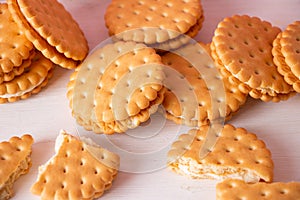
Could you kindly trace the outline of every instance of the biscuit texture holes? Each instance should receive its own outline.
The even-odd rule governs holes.
[[[267,197],[269,194],[270,193],[266,191],[262,191],[260,195],[262,197]]]
[[[289,191],[285,189],[281,189],[279,193],[282,195],[287,195],[285,194],[289,193]]]
[[[249,151],[253,151],[257,149],[257,147],[255,146],[249,146],[248,149]]]

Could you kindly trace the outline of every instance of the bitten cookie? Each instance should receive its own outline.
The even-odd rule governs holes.
[[[168,166],[177,173],[185,175],[192,178],[201,179],[213,179],[222,180],[230,178],[234,178],[241,179],[247,182],[255,183],[260,181],[271,182],[273,178],[273,163],[270,152],[263,141],[258,139],[256,135],[242,128],[237,128],[227,123],[219,134],[218,139],[214,147],[209,151],[211,151],[205,158],[200,159],[199,154],[202,146],[209,131],[210,127],[207,125],[199,127],[199,129],[191,129],[188,133],[180,135],[177,141],[174,142],[171,149],[168,154]]]
[[[91,200],[99,197],[112,186],[112,183],[118,172],[119,162],[119,156],[109,151],[98,146],[89,139],[80,140],[74,136],[62,131],[56,140],[55,147],[56,154],[44,165],[39,167],[39,174],[36,182],[32,185],[31,190],[32,193],[38,195],[43,199],[68,199],[73,200],[82,199]]]
[[[10,141],[1,142],[0,145],[0,199],[3,200],[11,198],[13,195],[13,185],[16,180],[22,175],[28,173],[31,166],[31,147],[34,141],[31,135],[27,134],[20,137],[13,137],[8,140]]]
[[[277,35],[280,31],[280,29],[271,25],[271,24],[256,17],[234,15],[234,16],[225,18],[224,20],[219,23],[214,33],[211,45],[211,48],[214,59],[221,65],[236,79],[240,82],[239,87],[240,90],[245,93],[249,93],[251,97],[265,101],[275,101],[275,102],[288,99],[290,95],[294,94],[291,86],[285,82],[283,77],[277,70],[277,68],[273,61],[272,50],[273,45],[272,44]]]

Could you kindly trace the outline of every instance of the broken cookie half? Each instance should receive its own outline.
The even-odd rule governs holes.
[[[0,143],[0,199],[3,200],[11,198],[13,195],[13,185],[16,180],[20,177],[20,175],[26,174],[31,166],[31,147],[34,141],[31,135],[26,134],[18,138],[15,136],[9,139],[9,141],[5,141]]]
[[[103,195],[104,191],[108,190],[112,185],[112,183],[118,172],[119,164],[119,156],[99,146],[90,139],[86,138],[80,139],[63,131],[62,130],[56,140],[55,147],[56,154],[44,165],[40,166],[38,178],[31,188],[32,193],[41,196],[41,199],[83,199],[87,200],[97,198]]]
[[[236,128],[232,125],[226,124],[218,134],[218,138],[215,145],[205,157],[200,159],[200,151],[210,128],[209,125],[202,126],[198,129],[191,129],[188,133],[180,135],[177,141],[172,144],[172,147],[168,154],[168,166],[176,172],[196,179],[211,179],[222,180],[230,178],[241,179],[249,183],[253,183],[261,181],[271,182],[273,178],[273,163],[270,152],[263,141],[258,139],[256,135],[243,128]]]

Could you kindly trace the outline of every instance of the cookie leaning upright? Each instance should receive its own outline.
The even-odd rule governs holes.
[[[211,46],[213,56],[216,62],[223,66],[226,70],[230,72],[231,76],[240,82],[239,87],[240,90],[245,93],[249,93],[251,97],[265,101],[278,101],[288,99],[291,94],[293,94],[293,88],[285,82],[283,77],[279,73],[276,66],[273,61],[272,50],[273,45],[272,44],[277,35],[280,31],[280,29],[271,25],[271,24],[256,17],[252,17],[245,15],[242,16],[237,15],[225,18],[225,19],[219,23],[214,33]]]
[[[181,56],[175,53],[169,52],[162,55],[162,62],[165,64],[164,71],[166,75],[165,85],[168,89],[165,93],[165,97],[163,103],[166,118],[172,120],[176,123],[191,126],[199,126],[210,123],[211,121],[222,118],[228,118],[239,109],[239,107],[245,103],[247,95],[244,94],[232,85],[224,78],[217,78],[215,74],[218,73],[217,69],[207,50],[206,45],[195,43],[196,48],[187,48],[191,45],[188,45],[176,50],[178,54],[182,51],[189,52],[187,53],[192,57],[198,58],[198,62],[192,64],[187,57]],[[211,88],[217,88],[218,97],[213,98],[211,92]],[[214,107],[218,107],[219,111],[219,114],[212,114]],[[208,68],[215,68],[214,72],[209,72],[208,73]],[[222,101],[224,105],[220,105]],[[211,73],[215,76],[210,76]],[[216,80],[209,82],[212,79]]]
[[[165,89],[162,85],[164,77],[162,66],[161,58],[153,49],[142,44],[138,44],[133,42],[116,42],[118,43],[108,44],[102,47],[95,49],[75,71],[71,76],[68,86],[68,91],[67,96],[69,100],[73,115],[76,119],[78,123],[88,130],[92,130],[96,133],[104,133],[111,134],[116,132],[120,133],[136,127],[141,123],[147,121],[152,113],[156,112],[158,105],[162,102]]]
[[[107,8],[105,15],[105,21],[110,35],[116,35],[117,38],[126,41],[131,41],[144,43],[148,45],[153,45],[156,47],[164,46],[162,47],[173,49],[178,47],[188,42],[189,38],[196,36],[202,25],[203,19],[204,21],[202,6],[200,0],[170,0],[166,1],[160,0],[133,0],[129,1],[117,0],[113,0]],[[184,34],[190,36],[186,37]]]
[[[162,104],[165,110],[165,117],[168,119],[173,121],[178,124],[184,124],[190,126],[200,126],[204,124],[208,124],[211,119],[212,121],[212,105],[210,93],[207,85],[205,81],[201,75],[201,71],[199,70],[184,58],[174,53],[168,52],[162,56],[162,61],[166,66],[164,70],[166,76],[165,85],[168,89],[165,93],[164,100]],[[203,67],[207,65],[206,59],[198,59],[202,61],[201,66],[198,67]],[[201,54],[197,52],[196,56],[201,57],[205,57],[205,54]]]
[[[18,179],[20,175],[26,174],[31,166],[31,147],[34,141],[31,135],[26,134],[21,137],[13,137],[8,140],[10,141],[1,142],[0,145],[0,200],[9,199],[13,194],[13,186],[14,182]]]
[[[75,68],[86,56],[88,52],[88,45],[85,36],[77,23],[63,5],[56,0],[43,1],[41,0],[7,0],[8,6],[13,18],[18,24],[22,31],[24,31],[28,39],[32,42],[36,49],[42,52],[44,56],[53,62],[65,68]]]
[[[278,34],[277,38],[274,40],[272,52],[274,56],[274,61],[278,68],[278,70],[284,77],[287,83],[293,86],[293,89],[298,92],[300,92],[300,21],[295,21],[287,26],[287,27],[282,33]]]
[[[19,74],[12,72],[21,66],[24,60],[28,60],[30,56],[33,49],[32,43],[28,40],[23,32],[19,28],[17,23],[13,19],[9,11],[6,3],[0,3],[0,50],[1,54],[0,63],[0,85],[4,81],[13,78],[15,74]]]

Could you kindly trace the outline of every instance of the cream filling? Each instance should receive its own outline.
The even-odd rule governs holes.
[[[42,83],[46,78],[46,77],[42,79],[38,82],[39,83],[35,85],[28,88],[28,89],[20,91],[16,93],[12,94],[8,94],[0,95],[0,98],[7,98],[18,97],[23,95],[29,92],[30,92]]]
[[[29,154],[19,165],[16,171],[11,174],[9,178],[4,184],[0,186],[0,199],[7,199],[12,196],[13,190],[12,191],[13,185],[13,184],[20,175],[27,173],[28,170],[31,164],[31,159]]]
[[[179,163],[177,166],[178,168],[177,170],[181,173],[193,178],[200,179],[209,179],[222,180],[230,178],[243,180],[248,183],[255,183],[260,181],[260,177],[254,172],[246,169],[220,166],[210,165],[203,165],[192,163],[190,162],[188,165]]]

